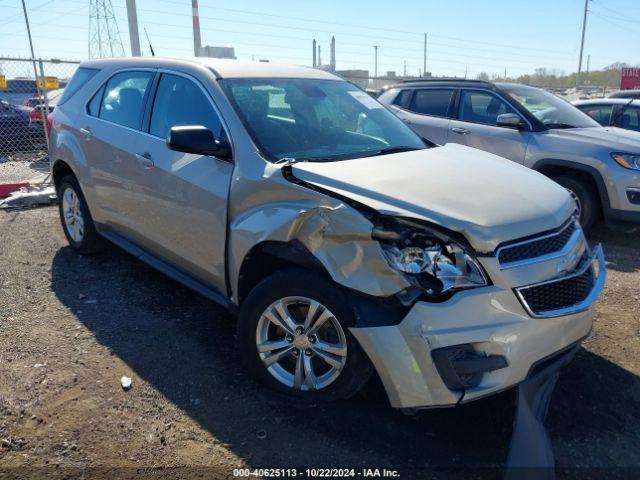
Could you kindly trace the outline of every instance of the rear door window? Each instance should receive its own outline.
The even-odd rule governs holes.
[[[494,94],[490,92],[471,90],[462,90],[459,105],[459,120],[490,125],[497,125],[497,116],[507,113],[518,114],[511,106]]]
[[[154,73],[147,71],[125,71],[117,74],[111,77],[107,83],[98,115],[101,119],[131,128],[139,128],[141,121],[145,95]]]
[[[97,117],[98,116],[103,95],[105,88],[104,84],[94,95],[89,103],[87,108],[89,115]]]
[[[409,109],[416,113],[442,117],[446,117],[454,90],[452,89],[420,89],[415,91],[411,104]]]

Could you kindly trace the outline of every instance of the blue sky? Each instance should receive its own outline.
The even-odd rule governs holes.
[[[325,0],[321,1],[295,0],[199,0],[203,45],[234,46],[239,59],[267,58],[272,61],[310,65],[311,61],[311,40],[316,37],[323,49],[323,61],[328,63],[329,44],[332,33],[337,39],[337,69],[363,68],[373,72],[374,54],[373,44],[379,46],[378,69],[379,74],[391,70],[401,73],[406,62],[408,74],[417,74],[422,65],[423,32],[429,34],[427,70],[439,75],[476,75],[481,71],[512,76],[531,72],[538,66],[570,72],[577,69],[583,0],[407,0],[403,1]],[[592,0],[590,6],[585,53],[591,56],[591,68],[596,69],[617,61],[640,64],[640,0]],[[89,0],[26,0],[30,14],[36,54],[43,57],[82,59],[87,58]],[[143,31],[146,26],[157,55],[180,56],[192,55],[191,0],[137,0],[138,16],[144,55],[149,53]],[[20,0],[0,0],[0,56],[26,56],[29,52]],[[126,52],[130,53],[124,0],[112,0]]]

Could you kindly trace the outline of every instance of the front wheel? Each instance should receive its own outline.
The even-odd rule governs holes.
[[[347,398],[358,392],[370,377],[372,370],[370,362],[348,329],[354,325],[354,317],[340,288],[319,274],[302,270],[292,269],[276,273],[262,281],[249,295],[241,309],[238,326],[238,337],[242,358],[250,373],[259,380],[274,389],[305,398],[323,400],[334,400]]]
[[[597,194],[591,185],[580,179],[567,175],[557,175],[550,178],[566,189],[574,199],[578,210],[579,220],[583,230],[587,231],[594,225],[598,218],[599,214],[599,202]]]

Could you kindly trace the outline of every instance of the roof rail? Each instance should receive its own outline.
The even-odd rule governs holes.
[[[438,78],[434,77],[427,77],[429,78],[410,79],[406,79],[401,81],[400,83],[415,83],[438,82],[442,81],[445,82],[456,82],[479,83],[492,85],[493,82],[483,80],[475,79],[471,79],[451,77],[442,77]]]

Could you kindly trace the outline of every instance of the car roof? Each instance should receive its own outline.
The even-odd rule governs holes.
[[[328,72],[309,67],[297,66],[275,63],[245,61],[229,59],[221,59],[206,57],[173,58],[169,57],[130,57],[128,58],[116,58],[89,60],[81,63],[81,67],[96,68],[133,68],[137,67],[156,68],[167,68],[185,66],[201,65],[212,70],[217,78],[298,78],[342,80],[338,77]]]
[[[609,97],[612,98],[625,98],[625,95],[640,95],[640,90],[638,89],[629,89],[627,90],[622,90],[616,91],[611,93]]]
[[[441,86],[481,86],[492,89],[494,88],[494,84],[492,82],[480,80],[459,78],[426,78],[405,80],[401,82],[385,87],[385,91],[392,88],[404,88],[406,89],[413,88],[436,87]]]
[[[622,98],[599,98],[597,99],[580,100],[572,102],[575,106],[590,105],[623,105],[625,104],[640,105],[640,99]]]

